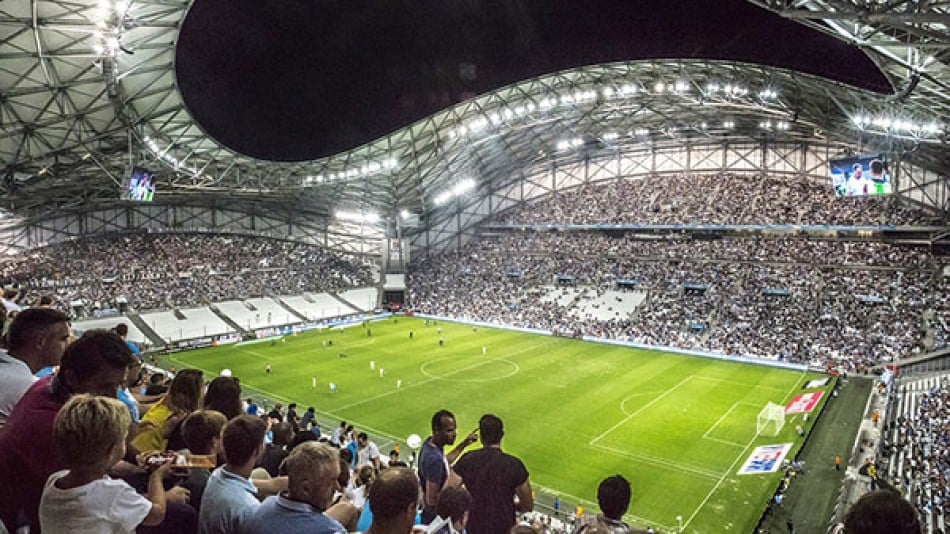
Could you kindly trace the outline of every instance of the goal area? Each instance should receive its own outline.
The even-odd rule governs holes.
[[[769,402],[758,414],[756,432],[760,435],[773,437],[778,435],[785,423],[785,406]]]

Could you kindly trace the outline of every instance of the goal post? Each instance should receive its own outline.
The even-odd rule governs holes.
[[[777,436],[785,424],[785,406],[777,404],[769,401],[764,408],[759,413],[757,417],[757,434],[772,437]]]

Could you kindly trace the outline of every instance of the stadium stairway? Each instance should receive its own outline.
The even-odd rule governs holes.
[[[131,312],[127,314],[127,318],[143,333],[154,346],[161,347],[167,343],[143,320],[138,313]]]
[[[243,328],[226,315],[220,311],[220,309],[215,305],[213,304],[209,306],[210,310],[221,319],[229,326],[242,334],[242,336],[248,334],[248,330],[245,328]]]
[[[328,294],[334,298],[350,308],[355,312],[360,310],[362,308],[358,306],[340,296],[338,292],[328,292]]]
[[[284,302],[282,298],[276,296],[272,296],[271,299],[278,303],[282,308],[291,314],[302,322],[307,321],[307,318],[294,309]],[[303,297],[306,299],[306,295]]]

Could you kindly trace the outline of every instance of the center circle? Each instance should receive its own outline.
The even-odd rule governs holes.
[[[420,371],[429,378],[453,382],[470,383],[487,382],[501,380],[512,376],[520,372],[520,367],[512,361],[502,358],[489,358],[483,361],[460,366],[455,358],[445,357],[427,361],[420,366]]]

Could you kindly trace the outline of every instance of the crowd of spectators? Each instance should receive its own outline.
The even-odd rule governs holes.
[[[385,457],[369,436],[343,421],[330,433],[330,425],[322,428],[312,407],[301,413],[294,404],[264,408],[251,398],[242,401],[240,380],[227,372],[210,380],[198,369],[184,369],[176,373],[142,370],[143,363],[115,331],[90,330],[58,352],[32,350],[58,340],[68,318],[53,309],[30,309],[18,315],[8,337],[15,341],[0,353],[2,396],[13,407],[0,431],[0,532],[15,532],[28,525],[32,533],[99,532],[261,534],[269,532],[325,534],[351,532],[410,534],[415,524],[445,525],[439,532],[461,533],[470,522],[473,531],[503,534],[520,527],[533,534],[553,532],[551,520],[534,517],[538,527],[518,523],[516,512],[532,512],[534,498],[523,463],[499,448],[505,427],[498,417],[487,413],[478,423],[483,448],[462,454],[477,438],[475,432],[456,443],[455,415],[442,408],[432,418],[432,435],[405,462],[395,444]],[[624,478],[609,477],[597,492],[602,514],[587,518],[586,526],[610,525],[612,532],[633,532],[621,521],[630,501],[630,486]],[[42,378],[34,376],[42,365],[54,369]],[[423,493],[426,507],[418,508]]]
[[[589,184],[551,194],[530,203],[522,209],[500,214],[494,222],[509,224],[715,224],[742,225],[790,224],[797,225],[923,225],[933,223],[934,217],[922,210],[908,208],[895,196],[877,197],[836,198],[829,184],[818,184],[791,177],[720,173],[704,175],[681,175],[622,178]]]
[[[363,258],[332,251],[320,246],[253,236],[202,234],[115,234],[59,243],[31,250],[0,265],[0,278],[7,284],[17,285],[31,293],[39,293],[54,296],[56,308],[73,311],[72,303],[81,301],[84,311],[116,309],[124,302],[138,311],[200,305],[223,300],[337,290],[375,284],[379,268]]]
[[[875,363],[891,360],[926,348],[928,324],[939,332],[933,339],[944,339],[947,285],[939,260],[926,249],[872,242],[815,241],[802,238],[694,239],[684,236],[648,241],[631,236],[615,237],[590,232],[500,232],[476,238],[459,250],[418,260],[410,274],[410,302],[421,312],[487,322],[644,343],[833,366],[844,371],[862,370]],[[570,314],[571,302],[563,305],[543,296],[565,282],[599,291],[618,288],[617,281],[647,297],[634,313],[605,321]],[[924,321],[924,315],[934,315],[938,320]]]
[[[944,376],[938,384],[918,394],[914,406],[905,406],[906,412],[900,414],[889,426],[888,430],[897,430],[892,439],[892,432],[884,432],[888,439],[884,445],[885,453],[894,453],[892,457],[901,463],[899,471],[901,477],[896,482],[912,500],[922,517],[929,518],[933,533],[944,527],[944,517],[950,498],[950,381]]]

